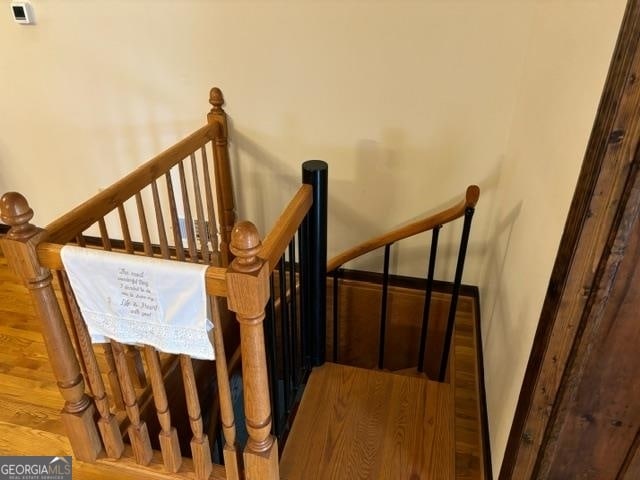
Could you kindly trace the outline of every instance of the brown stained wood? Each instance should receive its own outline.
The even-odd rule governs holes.
[[[208,123],[212,126],[211,137],[213,148],[216,191],[218,210],[219,230],[221,238],[220,246],[222,266],[227,266],[231,260],[229,249],[231,232],[236,222],[233,184],[232,180],[228,149],[228,133],[227,116],[222,107],[224,103],[224,98],[220,89],[215,87],[210,90],[209,101],[212,107],[207,116]]]
[[[99,230],[103,245],[104,250],[111,251],[112,249],[111,243],[104,218],[105,217],[101,217],[98,221]]]
[[[418,378],[412,378],[379,371],[367,370],[341,365],[327,363],[312,372],[280,462],[281,478],[285,480],[344,479],[364,478],[381,480],[414,479],[445,479],[454,477],[453,432],[451,391],[450,386]]]
[[[122,455],[124,446],[116,418],[111,412],[104,384],[95,354],[91,343],[91,339],[88,330],[74,296],[68,278],[64,272],[60,272],[61,284],[67,295],[68,301],[69,313],[78,335],[78,352],[84,360],[87,381],[100,417],[98,425],[106,451],[107,456],[116,459]]]
[[[635,174],[636,154],[640,139],[640,90],[637,79],[640,74],[640,1],[631,0],[628,4],[583,163],[547,291],[526,372],[500,473],[500,479],[527,479],[535,477],[539,468],[547,472],[550,459],[561,445],[555,442],[555,436],[567,419],[567,398],[564,392],[570,397],[580,383],[575,371],[583,368],[586,357],[579,357],[582,331],[596,326],[597,322],[590,314],[602,288],[602,276],[609,259],[619,255],[618,251],[611,253],[608,248],[618,229],[625,207],[625,190]],[[570,441],[581,441],[575,437]]]
[[[269,290],[269,266],[258,256],[262,246],[256,226],[249,222],[238,222],[231,233],[230,249],[235,258],[227,271],[228,305],[229,309],[235,312],[240,328],[244,393],[244,405],[247,429],[249,437],[244,452],[245,472],[247,480],[275,480],[279,478],[277,444],[271,433],[271,410],[263,323],[265,316],[264,310],[270,295]]]
[[[27,287],[40,322],[44,342],[59,389],[65,401],[61,416],[76,456],[86,461],[94,461],[102,447],[94,420],[95,408],[93,404],[85,393],[84,383],[71,341],[52,284],[51,272],[40,265],[37,258],[36,246],[42,239],[43,232],[28,222],[33,218],[33,211],[29,206],[27,200],[21,195],[13,192],[3,195],[0,201],[0,218],[12,228],[4,237],[0,237],[0,245],[10,267],[21,279]]]
[[[158,190],[157,183],[155,180],[151,183],[154,208],[159,239],[160,242],[161,256],[167,260],[170,256],[168,242],[164,220]]]
[[[211,264],[208,242],[208,231],[206,227],[206,222],[202,200],[202,196],[200,187],[198,171],[195,154],[190,155],[192,178],[196,208],[197,217],[196,221],[200,242],[202,258],[205,264]]]
[[[231,392],[229,381],[229,372],[228,368],[221,323],[220,308],[220,299],[213,297],[211,300],[211,305],[213,324],[214,345],[216,356],[216,369],[220,410],[220,415],[225,442],[224,451],[225,466],[229,480],[239,480],[240,469],[238,460],[236,438],[236,431],[235,422]]]
[[[632,447],[628,453],[627,460],[623,466],[620,472],[619,478],[622,480],[632,480],[640,478],[640,429],[636,435],[636,439]]]
[[[463,199],[455,205],[447,209],[384,234],[370,239],[343,252],[328,261],[327,268],[327,272],[330,272],[341,266],[347,262],[376,249],[423,232],[430,230],[439,225],[443,225],[459,218],[463,216],[466,209],[475,207],[479,198],[480,192],[479,187],[475,185],[467,187],[465,195]]]
[[[204,180],[209,229],[208,234],[212,243],[213,255],[217,254],[219,250],[217,226],[216,221],[215,206],[213,196],[211,178],[207,156],[206,146],[201,148],[201,157]]]
[[[121,227],[121,231],[123,236],[123,240],[125,247],[125,251],[130,254],[134,254],[134,250],[133,243],[131,237],[127,219],[125,210],[123,204],[117,206],[118,215]]]
[[[183,162],[179,162],[178,165],[179,170],[180,188],[182,197],[185,226],[187,237],[188,248],[191,262],[198,263],[199,259],[194,230],[193,225],[193,220],[191,212],[191,208],[187,188],[185,171]]]
[[[46,228],[48,235],[47,241],[54,243],[66,243],[85,230],[94,223],[148,185],[154,180],[164,174],[173,166],[184,158],[204,145],[211,138],[211,125],[206,125],[181,141],[177,143],[104,190],[100,192],[95,196],[49,224]]]
[[[142,348],[149,373],[151,385],[153,393],[153,398],[161,430],[159,437],[163,460],[166,469],[170,472],[177,472],[182,462],[182,458],[176,429],[172,427],[170,410],[164,383],[160,360],[158,353],[153,347],[147,346]]]
[[[180,230],[173,184],[170,172],[165,173],[165,179],[167,187],[168,201],[169,199],[170,214],[176,252],[176,256],[179,261],[185,261],[185,255]]]
[[[136,192],[135,197],[136,206],[137,210],[139,223],[141,231],[143,242],[145,255],[151,257],[153,256],[153,252],[152,245],[148,228],[144,206],[140,192]]]
[[[558,399],[557,410],[538,471],[541,476],[555,478],[614,478],[622,469],[631,450],[636,448],[635,439],[640,427],[640,382],[638,375],[640,360],[638,349],[640,342],[640,324],[637,319],[640,306],[640,178],[635,164],[630,171],[630,181],[619,208],[622,214],[613,230],[607,253],[602,258],[592,295],[592,304],[582,330],[578,332],[572,358],[565,372],[565,379]]]
[[[302,221],[311,207],[313,199],[313,194],[311,185],[302,185],[277,220],[275,224],[263,241],[261,250],[259,256],[269,264],[270,273],[277,265],[278,261],[282,256],[285,250],[297,232]]]
[[[187,410],[193,436],[190,444],[195,472],[195,478],[198,480],[204,480],[208,478],[212,470],[212,465],[210,448],[208,438],[204,432],[197,386],[196,379],[194,374],[192,361],[190,357],[186,355],[180,355],[180,363],[183,379],[187,406]]]
[[[143,465],[147,465],[151,460],[153,453],[151,446],[146,423],[141,420],[140,412],[140,408],[137,401],[136,394],[125,356],[125,347],[112,339],[111,343],[117,370],[121,385],[123,397],[127,414],[131,424],[127,430],[132,447],[136,463]]]

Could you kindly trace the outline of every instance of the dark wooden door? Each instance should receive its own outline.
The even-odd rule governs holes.
[[[500,474],[500,479],[524,480],[533,478],[564,479],[640,479],[640,295],[640,155],[640,0],[629,0],[612,61],[547,292]]]

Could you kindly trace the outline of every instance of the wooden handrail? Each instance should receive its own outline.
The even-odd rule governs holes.
[[[209,266],[205,273],[205,280],[206,290],[209,295],[227,297],[227,292],[226,277],[227,269],[223,267]],[[63,245],[47,242],[45,242],[38,245],[37,250],[38,259],[42,266],[49,269],[59,271],[64,269],[61,258],[60,252]]]
[[[302,221],[312,205],[313,199],[313,190],[311,185],[303,184],[289,203],[280,216],[271,230],[262,243],[262,247],[258,256],[269,263],[269,272],[272,272],[298,229]]]
[[[467,208],[474,208],[479,198],[480,190],[477,185],[472,185],[467,187],[465,197],[455,205],[437,213],[361,243],[343,252],[329,260],[327,267],[327,272],[330,272],[341,266],[347,262],[376,249],[395,242],[432,229],[439,225],[443,225],[463,216]]]
[[[121,179],[64,215],[50,223],[46,228],[47,233],[46,240],[52,243],[64,244],[105,216],[114,209],[162,175],[179,162],[214,138],[216,129],[214,124],[208,124],[193,133],[139,167]]]

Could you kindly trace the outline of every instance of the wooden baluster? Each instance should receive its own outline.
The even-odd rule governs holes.
[[[109,369],[108,376],[110,387],[115,405],[119,410],[123,410],[125,407],[124,400],[122,394],[122,389],[118,375],[111,345],[112,344],[108,343],[103,346],[106,361]],[[104,219],[100,219],[98,222],[103,248],[106,251],[111,251],[112,249],[106,226]]]
[[[183,161],[178,164],[179,171],[180,185],[182,195],[185,223],[185,227],[187,235],[188,245],[191,262],[198,263],[198,257],[197,246],[195,240],[195,236],[193,228],[193,222],[186,183],[186,179]]]
[[[228,303],[229,309],[235,312],[240,326],[244,391],[244,402],[246,421],[249,437],[244,453],[245,476],[247,480],[275,480],[279,478],[277,441],[271,434],[271,413],[263,323],[265,316],[265,307],[269,298],[269,264],[258,257],[261,246],[260,238],[255,226],[249,222],[240,222],[234,228],[231,235],[231,251],[236,257],[231,264],[227,272]]]
[[[162,257],[166,259],[170,259],[170,256],[166,231],[160,201],[157,184],[155,180],[151,184],[155,215],[156,213],[156,221],[158,230],[161,252]]]
[[[130,254],[134,254],[134,250],[133,243],[131,237],[127,219],[123,204],[119,204],[117,208],[119,218],[125,247],[125,251]]]
[[[178,472],[182,462],[182,457],[176,428],[172,427],[169,406],[158,353],[153,347],[145,346],[143,350],[149,372],[153,394],[154,402],[156,409],[158,418],[161,428],[159,435],[160,446],[165,467],[169,472]]]
[[[170,172],[166,172],[165,177],[169,201],[170,213],[172,226],[177,259],[180,261],[185,261],[185,257],[178,217],[173,185]]]
[[[203,145],[201,149],[201,155],[204,178],[207,210],[208,215],[209,229],[208,235],[212,243],[213,256],[217,257],[219,252],[218,237],[216,222],[216,217],[209,168],[206,149]],[[219,265],[219,258],[215,258],[214,265]]]
[[[205,227],[206,223],[203,206],[196,161],[195,154],[191,154],[190,157],[192,173],[192,178],[194,186],[194,193],[196,205],[197,221],[200,238],[200,242],[203,260],[205,264],[210,264],[210,260],[208,242],[208,229]]]
[[[83,234],[80,234],[76,236],[76,241],[79,247],[86,247],[86,244],[85,239]]]
[[[98,220],[99,229],[103,245],[104,250],[109,251],[113,250],[112,249],[111,242],[107,231],[106,224],[103,217]]]
[[[140,411],[133,383],[130,375],[124,346],[118,342],[112,340],[111,343],[115,359],[116,366],[120,381],[127,414],[131,424],[127,430],[132,447],[136,463],[144,465],[148,465],[152,459],[153,453],[146,424],[140,417]]]
[[[213,106],[207,116],[208,122],[215,125],[213,144],[215,181],[218,206],[218,219],[220,223],[219,229],[221,237],[220,248],[223,266],[227,266],[232,259],[229,249],[230,238],[236,219],[235,214],[234,195],[228,151],[228,129],[226,112],[221,108],[225,103],[221,89],[213,87],[210,92],[209,103]]]
[[[95,406],[85,392],[84,382],[80,370],[52,284],[51,272],[40,265],[37,253],[37,246],[47,233],[28,222],[33,218],[33,211],[24,197],[16,192],[9,192],[0,199],[0,219],[11,227],[8,233],[0,239],[0,244],[11,270],[21,278],[28,288],[41,324],[44,342],[58,387],[65,401],[61,415],[73,452],[77,459],[93,463],[103,448],[94,419]]]
[[[141,355],[138,349],[134,346],[126,345],[125,348],[126,356],[129,372],[135,388],[143,388],[147,385]],[[121,203],[117,208],[126,253],[134,254],[134,248],[129,229],[126,213]],[[106,227],[103,221],[103,227],[101,227],[101,232],[103,247],[107,250],[111,250],[110,241],[108,244],[109,248],[107,248],[108,234]]]
[[[208,438],[204,432],[200,406],[197,387],[191,358],[187,355],[180,355],[180,362],[186,398],[187,408],[188,413],[193,436],[190,444],[191,448],[196,480],[207,480],[212,470],[212,466],[211,453]]]
[[[155,407],[161,429],[159,436],[161,450],[165,467],[169,472],[177,472],[182,464],[182,457],[176,428],[171,425],[171,416],[158,353],[153,347],[146,345],[143,350],[149,372]],[[158,225],[162,256],[166,259],[170,258],[167,241],[157,189],[154,181],[152,188],[156,218]],[[152,248],[150,236],[143,234],[144,250],[147,256],[152,256]],[[141,198],[137,209],[143,212]],[[145,219],[143,228],[148,231]],[[140,221],[143,222],[144,218],[142,213]]]
[[[151,242],[143,204],[142,199],[140,192],[136,192],[135,197],[136,205],[138,214],[142,237],[143,239],[144,251],[147,256],[153,256],[153,251]]]
[[[117,410],[124,410],[125,408],[124,400],[122,396],[122,390],[117,373],[113,351],[110,343],[105,343],[103,346],[103,354],[108,368],[107,377],[112,398],[112,400]]]
[[[65,308],[62,314],[66,313],[66,323],[76,354],[83,378],[87,379],[87,371],[85,359],[81,351],[80,341],[75,323],[73,321],[70,301],[69,296],[63,285],[63,271],[56,270],[55,275]]]
[[[236,432],[231,393],[229,381],[229,375],[226,358],[223,334],[221,327],[220,307],[219,306],[220,299],[214,296],[211,300],[211,308],[214,327],[213,331],[215,352],[216,356],[216,368],[222,426],[225,442],[223,453],[227,480],[239,480],[239,462],[236,441]]]
[[[77,332],[79,345],[79,352],[85,363],[87,381],[94,398],[95,403],[100,416],[98,423],[99,430],[103,440],[107,456],[115,459],[120,458],[124,449],[124,445],[116,417],[111,413],[103,381],[95,355],[88,330],[78,306],[69,281],[65,273],[60,271],[59,280],[68,302],[69,314]]]

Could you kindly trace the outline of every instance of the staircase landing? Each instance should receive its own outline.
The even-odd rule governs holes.
[[[453,398],[450,385],[437,383],[423,378],[401,376],[389,372],[368,370],[342,365],[328,363],[313,370],[306,388],[280,463],[280,473],[283,480],[341,479],[418,480],[454,478]]]

